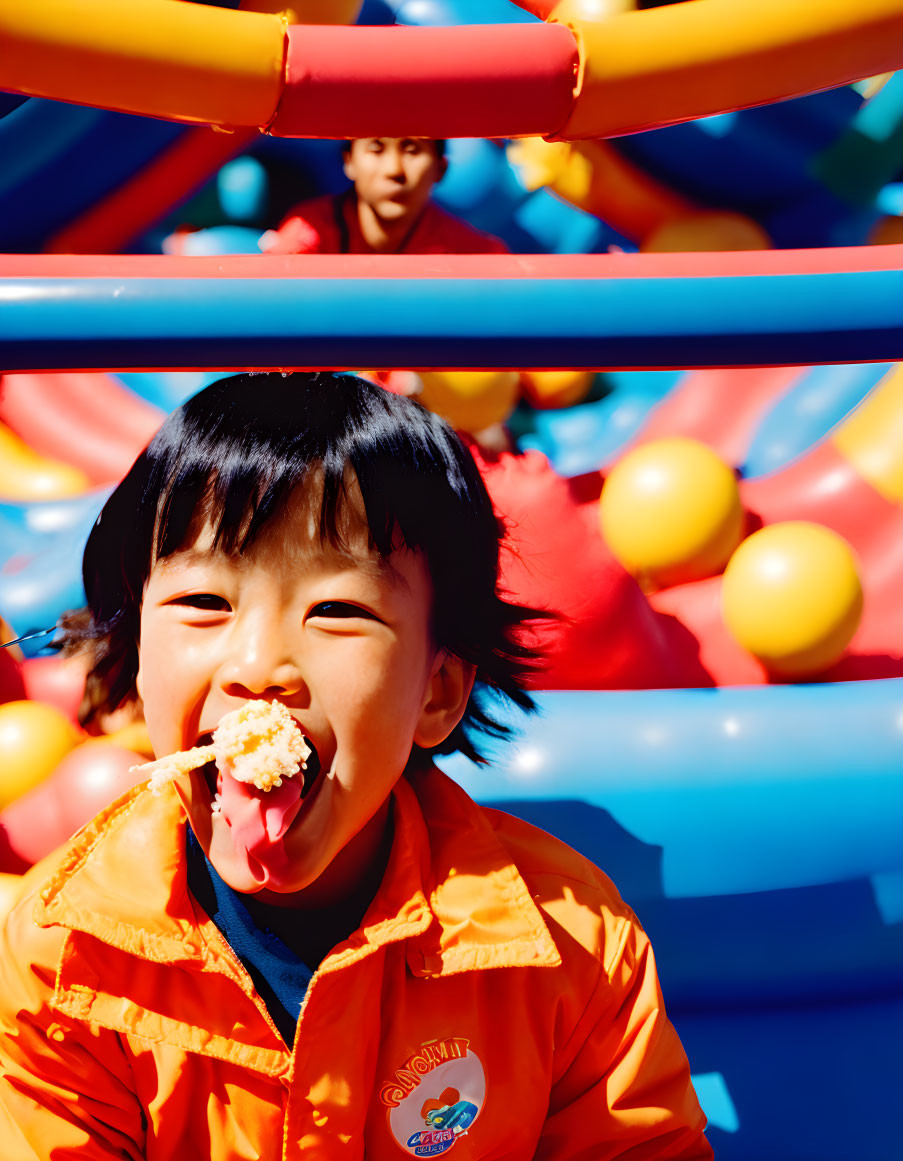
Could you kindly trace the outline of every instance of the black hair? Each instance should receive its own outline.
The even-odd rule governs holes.
[[[435,148],[437,159],[441,161],[446,157],[447,149],[447,143],[446,139],[432,139]],[[346,154],[350,153],[353,142],[350,138],[342,142],[342,153]]]
[[[476,684],[461,723],[435,752],[461,751],[475,761],[482,761],[473,734],[507,735],[508,731],[492,714],[493,691],[527,711],[535,707],[523,684],[538,659],[520,636],[521,627],[545,614],[501,599],[498,593],[499,546],[504,532],[473,459],[450,426],[420,405],[348,373],[274,373],[233,375],[208,386],[171,414],[104,506],[87,541],[83,569],[89,616],[72,616],[63,624],[72,646],[93,644],[94,660],[89,681],[95,704],[83,713],[83,720],[108,712],[136,697],[141,602],[153,563],[192,543],[202,519],[210,522],[216,547],[229,554],[247,550],[297,487],[315,473],[321,483],[319,532],[324,541],[341,548],[350,470],[356,479],[366,512],[371,548],[385,561],[402,546],[423,552],[434,587],[433,627],[436,643],[476,666]]]

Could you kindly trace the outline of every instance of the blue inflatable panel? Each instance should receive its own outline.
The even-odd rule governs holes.
[[[447,142],[448,169],[434,191],[436,201],[452,213],[463,217],[475,227],[500,237],[517,253],[532,252],[539,247],[539,241],[516,224],[515,217],[520,207],[533,195],[523,185],[515,169],[510,166],[504,149],[497,143],[481,139],[454,139]]]
[[[667,1009],[684,1042],[719,1161],[756,1161],[776,1155],[783,1161],[888,1161],[901,1155],[903,1138],[898,1111],[903,1071],[898,1045],[903,1034],[903,777],[898,757],[903,721],[903,679],[831,685],[708,690],[540,694],[540,716],[509,715],[519,733],[514,743],[487,743],[493,766],[479,769],[460,757],[439,761],[477,799],[525,818],[576,847],[611,875],[653,940]]]
[[[17,109],[29,99],[27,96],[6,92],[0,92],[0,118],[5,117]]]
[[[86,602],[81,577],[81,562],[87,531],[81,539],[55,541],[36,551],[18,556],[0,567],[0,608],[18,637],[54,627],[65,610],[81,608]],[[38,653],[48,645],[50,638],[39,638],[22,643],[23,652],[30,656]]]
[[[40,100],[33,98],[0,121],[0,155],[4,160],[0,172],[0,250],[14,251],[40,250],[51,236],[125,182],[185,132],[185,126],[170,122]]]
[[[5,562],[15,553],[30,550],[47,539],[79,533],[83,528],[90,529],[110,493],[108,488],[102,488],[64,499],[17,504],[9,502],[0,502],[0,561]]]
[[[903,1058],[898,1050],[903,1037],[903,997],[863,996],[856,1002],[816,1003],[751,1009],[669,1009],[688,1055],[698,1086],[699,1099],[711,1122],[706,1133],[719,1161],[762,1161],[766,1158],[795,1161],[895,1161],[903,1155],[903,1133],[899,1111],[903,1079]]]
[[[764,475],[781,468],[821,440],[837,424],[882,380],[893,364],[876,363],[863,365],[828,366],[811,369],[781,398],[761,420],[751,442],[741,472],[748,477]]]
[[[879,361],[903,358],[903,271],[880,270],[816,275],[610,279],[254,279],[253,290],[242,279],[71,279],[9,278],[0,283],[0,362],[7,370],[317,367],[675,367]]]
[[[839,684],[629,692],[548,692],[538,695],[540,714],[528,720],[518,714],[516,744],[488,744],[494,769],[477,769],[463,759],[443,759],[443,766],[484,802],[567,801],[605,811],[636,840],[661,850],[661,892],[667,898],[705,897],[824,885],[903,871],[903,774],[899,756],[903,725],[903,678]]]
[[[117,377],[131,390],[141,398],[168,413],[173,410],[206,386],[223,377],[222,372],[188,371],[165,371],[163,372],[121,372]]]
[[[0,615],[10,623],[18,636],[52,627],[64,611],[83,606],[85,601],[81,577],[82,559],[85,541],[109,493],[106,488],[65,500],[18,505],[0,503]],[[30,656],[47,647],[49,638],[39,638],[23,644],[23,651]]]
[[[527,198],[517,210],[513,219],[518,226],[537,240],[542,251],[549,253],[605,253],[611,245],[617,245],[623,250],[635,250],[635,246],[597,217],[563,201],[547,190],[539,190]]]
[[[677,371],[610,372],[605,378],[612,390],[603,399],[567,408],[535,412],[533,417],[534,431],[520,440],[519,445],[523,450],[534,449],[545,454],[559,475],[570,477],[601,469],[610,462],[639,429],[652,408],[674,388],[684,373]]]
[[[757,215],[791,199],[805,198],[823,186],[808,172],[813,159],[836,139],[862,105],[862,98],[851,88],[841,88],[731,114],[725,133],[717,123],[711,127],[705,119],[617,139],[617,148],[630,160],[673,189],[706,206],[729,208]]]
[[[867,240],[861,226],[861,215],[824,187],[816,187],[808,195],[766,209],[761,216],[762,223],[776,248],[810,248],[835,245],[863,245]]]

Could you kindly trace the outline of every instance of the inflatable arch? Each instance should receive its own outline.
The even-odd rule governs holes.
[[[812,92],[898,68],[903,37],[903,0],[795,0],[714,0],[594,18],[587,0],[566,0],[551,9],[536,5],[548,20],[531,24],[440,28],[364,27],[288,24],[284,13],[235,11],[167,0],[134,0],[124,7],[109,0],[47,0],[39,6],[7,3],[0,8],[0,46],[4,55],[3,85],[11,91],[171,119],[231,128],[256,127],[278,136],[325,137],[417,134],[436,137],[506,137],[532,135],[573,139],[611,136]]]

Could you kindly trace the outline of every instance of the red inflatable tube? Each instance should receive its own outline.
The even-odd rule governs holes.
[[[0,419],[38,453],[80,467],[87,475],[93,485],[119,481],[155,433],[164,417],[162,412],[123,387],[108,375],[98,372],[5,375],[0,380]]]
[[[751,440],[770,404],[785,393],[800,374],[800,368],[793,367],[700,370],[688,373],[653,411],[633,442],[635,446],[663,437],[683,436],[698,439],[713,449],[729,464],[736,467],[744,462]]]
[[[64,255],[0,254],[0,277],[69,278],[92,277],[115,278],[284,278],[408,278],[601,279],[758,276],[903,269],[903,244],[895,245],[744,252],[575,254],[563,255],[247,255],[191,257],[160,255]]]
[[[571,112],[579,52],[574,35],[563,25],[514,24],[426,28],[291,25],[287,34],[286,88],[269,131],[280,137],[332,138],[415,135],[439,138],[547,135],[564,124]]]

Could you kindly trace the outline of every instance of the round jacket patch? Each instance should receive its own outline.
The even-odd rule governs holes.
[[[417,1157],[436,1157],[449,1151],[460,1136],[468,1131],[478,1117],[485,1099],[485,1076],[482,1063],[464,1038],[455,1037],[427,1043],[393,1074],[392,1080],[381,1088],[381,1098],[388,1107],[389,1128],[396,1141],[409,1155]]]

